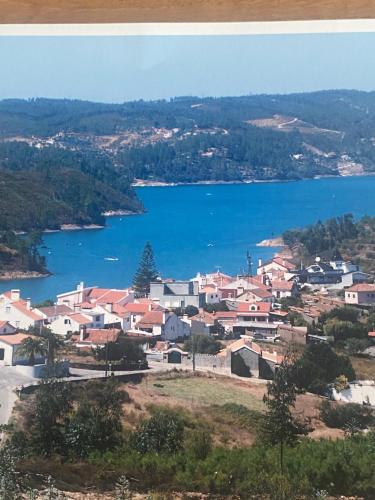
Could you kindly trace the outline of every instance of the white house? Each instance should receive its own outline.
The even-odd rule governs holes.
[[[172,341],[190,336],[191,328],[189,324],[173,313],[164,311],[151,311],[146,314],[143,317],[137,324],[137,328],[147,332],[152,332],[153,336],[160,336],[162,340]]]
[[[276,256],[272,259],[264,263],[263,264],[261,258],[259,261],[257,272],[258,275],[262,275],[267,274],[271,279],[275,274],[279,277],[279,273],[288,273],[291,271],[295,270],[295,265],[288,260],[280,256]]]
[[[38,310],[31,307],[30,299],[24,300],[20,298],[20,290],[11,290],[0,295],[0,320],[10,323],[14,328],[27,329],[30,327],[35,327],[41,325],[43,322],[44,317]]]
[[[52,306],[41,307],[37,309],[36,310],[43,316],[44,320],[44,324],[47,325],[51,323],[56,320],[59,316],[65,315],[70,313],[74,310],[68,306],[64,304],[55,304]]]
[[[12,334],[0,335],[0,366],[2,365],[13,366],[19,364],[27,364],[29,360],[27,357],[18,354],[17,352],[23,341],[28,338],[31,338],[32,336],[25,334],[18,333]],[[45,363],[45,356],[40,356],[35,359],[37,364],[41,364]]]
[[[364,283],[362,284],[358,284],[353,286],[349,288],[345,291],[345,303],[355,305],[370,306],[375,305],[375,284],[368,284]]]
[[[71,308],[79,304],[85,303],[90,303],[95,305],[116,304],[125,305],[125,304],[134,300],[134,292],[131,288],[125,289],[112,289],[93,287],[85,287],[84,283],[80,282],[75,290],[67,292],[57,295],[57,304],[64,304]]]
[[[277,299],[292,297],[296,296],[298,293],[298,287],[295,281],[273,280],[271,286],[272,291],[272,295]]]
[[[50,327],[55,334],[60,335],[65,337],[69,334],[80,332],[81,329],[86,328],[94,328],[93,317],[79,312],[75,312],[67,315],[61,316],[51,323]]]

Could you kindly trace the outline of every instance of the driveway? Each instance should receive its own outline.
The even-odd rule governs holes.
[[[0,424],[6,424],[10,417],[14,403],[18,397],[15,392],[15,388],[35,382],[35,379],[26,376],[18,372],[15,367],[7,366],[0,366]]]

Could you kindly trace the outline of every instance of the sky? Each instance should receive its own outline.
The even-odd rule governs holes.
[[[375,33],[344,33],[339,34],[190,36],[57,37],[0,37],[0,99],[40,97],[59,98],[74,98],[102,102],[121,102],[139,99],[147,100],[186,95],[203,96],[228,96],[267,93],[288,93],[341,88],[367,90],[375,90]]]

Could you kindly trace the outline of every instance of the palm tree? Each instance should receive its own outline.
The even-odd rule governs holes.
[[[45,343],[45,341],[39,338],[28,337],[23,340],[21,344],[17,350],[17,354],[28,357],[30,365],[35,365],[35,360],[38,355],[43,356],[47,355],[47,349]]]

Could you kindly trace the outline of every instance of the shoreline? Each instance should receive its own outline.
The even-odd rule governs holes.
[[[257,243],[256,244],[257,247],[268,247],[270,248],[287,247],[281,236],[277,237],[268,239],[265,239]]]
[[[367,172],[361,174],[343,175],[319,175],[312,177],[308,177],[297,179],[268,179],[264,180],[260,179],[248,180],[237,180],[227,181],[221,180],[217,181],[211,180],[191,182],[172,182],[137,180],[130,185],[134,188],[159,187],[197,186],[202,185],[202,186],[217,185],[241,185],[258,184],[281,183],[285,183],[298,182],[310,180],[332,179],[354,177],[371,177],[375,176],[375,173]]]
[[[53,274],[49,272],[41,273],[34,271],[8,271],[0,274],[0,281],[9,281],[16,280],[44,278],[50,277]]]

